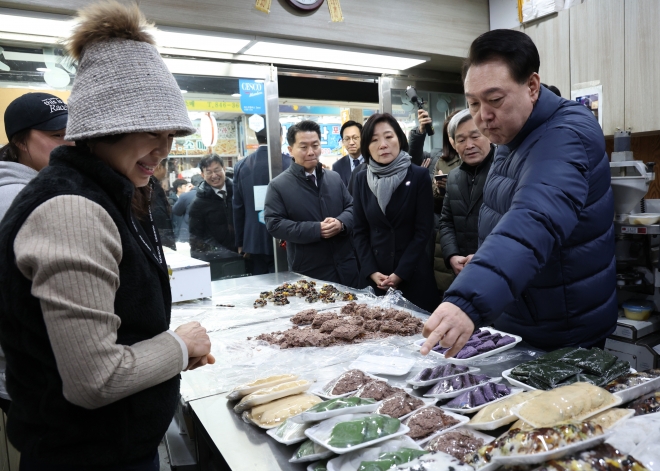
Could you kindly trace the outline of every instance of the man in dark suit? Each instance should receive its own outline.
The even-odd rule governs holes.
[[[263,201],[255,201],[255,194],[260,195],[259,190],[265,190],[270,180],[266,128],[256,133],[259,149],[235,165],[233,210],[237,250],[248,260],[248,268],[253,275],[274,273],[274,257],[273,240],[267,230],[263,217],[258,217],[263,210]],[[291,157],[282,153],[283,172],[291,163]]]
[[[287,256],[290,269],[306,276],[354,287],[358,281],[358,267],[349,235],[353,227],[353,203],[350,195],[336,172],[324,170],[319,161],[321,153],[321,134],[319,125],[311,121],[303,121],[289,127],[287,139],[294,161],[287,171],[273,179],[268,186],[265,203],[265,222],[270,235],[287,241]]]
[[[332,170],[339,174],[344,185],[348,188],[352,173],[360,164],[364,162],[360,149],[362,126],[360,123],[351,120],[343,124],[340,131],[343,145],[348,154],[333,164]]]

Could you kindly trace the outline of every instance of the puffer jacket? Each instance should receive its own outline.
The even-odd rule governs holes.
[[[509,144],[498,147],[484,190],[484,202],[480,210],[479,230],[480,246],[474,258],[459,275],[446,294],[445,300],[461,308],[478,326],[494,323],[497,328],[519,335],[533,346],[544,349],[553,349],[565,346],[591,346],[611,334],[616,326],[617,313],[613,218],[614,212],[609,163],[602,131],[593,115],[581,105],[558,97],[543,87],[533,111],[518,135]]]
[[[474,168],[465,163],[450,172],[447,181],[447,190],[440,219],[439,237],[441,253],[447,267],[451,267],[449,261],[455,255],[465,256],[476,253],[478,246],[478,221],[480,208],[483,201],[483,190],[493,159],[495,147],[491,146],[490,152],[480,164]]]

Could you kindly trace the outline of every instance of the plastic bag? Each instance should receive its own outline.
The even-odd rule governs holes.
[[[541,391],[530,391],[517,394],[491,405],[489,405],[482,409],[471,419],[470,423],[472,424],[487,423],[497,421],[504,421],[501,425],[513,422],[517,420],[515,415],[511,411],[512,408],[535,397],[545,393]]]
[[[416,450],[422,450],[410,437],[404,436],[400,436],[369,447],[357,450],[344,454],[332,459],[330,465],[335,471],[355,471],[363,461],[372,461],[377,459],[381,454],[389,452],[395,452],[404,448]]]
[[[445,394],[454,392],[488,382],[491,378],[485,375],[464,374],[448,379],[443,380],[438,383],[425,394],[425,396],[432,396],[438,394]]]
[[[534,469],[533,471],[553,471],[576,470],[592,471],[599,470],[638,471],[644,471],[644,466],[632,456],[620,452],[610,445],[606,444],[601,444],[589,450],[580,452],[567,457],[548,461],[541,466]]]
[[[636,416],[660,412],[660,390],[659,390],[643,396],[636,400],[631,403],[628,407],[635,410],[635,414]]]
[[[463,393],[445,404],[446,407],[456,409],[471,409],[488,403],[502,397],[508,396],[511,392],[510,388],[503,384],[487,383],[477,388]]]
[[[372,399],[364,399],[356,397],[349,397],[347,398],[340,398],[328,400],[320,403],[310,408],[305,412],[312,412],[314,413],[325,412],[333,410],[349,408],[358,406],[375,404],[376,401]]]
[[[425,446],[425,450],[432,452],[440,451],[448,454],[462,461],[467,454],[474,452],[484,445],[484,440],[475,436],[475,434],[467,430],[455,430],[443,434],[433,439]]]
[[[460,422],[455,418],[446,413],[439,408],[434,406],[430,406],[421,409],[415,412],[404,421],[404,424],[410,428],[410,431],[406,434],[415,440],[420,440],[429,436],[439,431],[444,430],[456,425]]]
[[[252,410],[243,412],[243,418],[246,422],[254,424],[262,428],[273,428],[279,425],[288,419],[308,409],[322,400],[316,396],[308,394],[297,394],[299,395],[290,396],[265,404],[254,407]]]
[[[578,348],[573,351],[568,353],[561,358],[562,362],[579,367],[586,372],[600,376],[605,375],[612,367],[618,359],[615,355],[597,348],[593,348],[589,350]]]
[[[432,368],[425,368],[412,379],[414,381],[428,381],[466,373],[470,370],[466,366],[450,364],[442,364]]]
[[[404,392],[393,395],[383,400],[379,407],[376,410],[377,413],[387,415],[394,418],[400,418],[424,406],[425,402]]]
[[[535,397],[520,405],[517,409],[517,415],[526,422],[536,427],[550,427],[568,421],[580,421],[592,415],[613,405],[617,402],[617,398],[603,389],[588,383],[576,383],[567,386],[563,386]]]
[[[397,465],[409,462],[423,455],[428,454],[428,452],[423,450],[418,450],[406,448],[403,448],[397,451],[381,453],[377,460],[369,461],[363,461],[358,468],[357,471],[386,471]]]
[[[235,387],[227,396],[227,400],[236,400],[255,392],[260,389],[267,388],[283,383],[296,380],[299,376],[292,374],[287,374],[283,375],[276,375],[263,378]]]
[[[307,440],[301,444],[289,461],[294,463],[314,461],[327,458],[333,455],[333,452],[322,446],[310,440]]]
[[[306,438],[304,431],[312,425],[308,423],[298,423],[289,419],[288,419],[276,428],[274,433],[281,442],[284,443],[296,441],[301,439]]]
[[[316,442],[330,448],[338,448],[345,449],[396,433],[400,427],[400,421],[383,415],[361,413],[359,414],[348,414],[328,419],[308,429],[305,434]]]
[[[559,362],[548,362],[544,363],[540,363],[533,368],[529,373],[529,377],[528,384],[539,385],[543,385],[543,387],[537,388],[547,390],[555,387],[564,380],[581,372],[581,368]]]
[[[373,379],[361,370],[353,369],[342,374],[328,383],[322,388],[322,392],[330,396],[337,396],[342,395],[356,391],[362,386],[369,382]]]
[[[239,413],[261,404],[265,404],[284,397],[302,393],[308,390],[311,384],[308,380],[298,380],[296,381],[282,383],[268,388],[260,389],[244,397],[238,404],[234,406],[234,412]]]
[[[446,471],[450,470],[455,471],[474,471],[472,467],[461,462],[452,456],[442,452],[429,453],[407,463],[399,465],[395,468],[396,470],[417,471]]]
[[[390,386],[384,380],[372,380],[358,389],[354,396],[356,397],[376,399],[377,402],[399,393],[405,392],[403,389]]]

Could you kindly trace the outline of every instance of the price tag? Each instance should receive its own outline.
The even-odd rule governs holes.
[[[621,233],[626,234],[647,234],[647,228],[645,227],[623,226],[621,228]]]
[[[273,0],[256,0],[255,8],[260,11],[264,12],[265,13],[270,13],[271,1]]]
[[[344,20],[340,4],[340,0],[327,0],[327,2],[332,22],[343,22]]]

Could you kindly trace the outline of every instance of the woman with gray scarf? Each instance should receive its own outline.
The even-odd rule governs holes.
[[[354,202],[354,240],[361,267],[360,276],[368,281],[378,295],[383,295],[390,287],[401,291],[404,297],[419,307],[431,312],[438,306],[439,299],[431,263],[424,249],[432,234],[433,224],[433,204],[431,180],[427,169],[411,164],[411,158],[408,154],[408,144],[405,134],[394,117],[389,114],[374,114],[367,122],[362,130],[361,150],[368,166],[356,175],[353,194]]]

